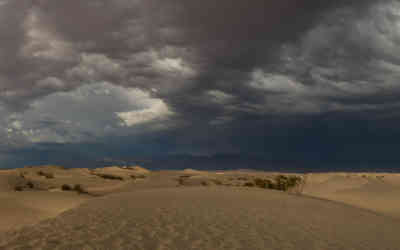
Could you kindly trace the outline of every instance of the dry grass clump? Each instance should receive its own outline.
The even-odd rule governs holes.
[[[23,191],[27,189],[33,189],[35,186],[33,182],[29,181],[28,182],[19,184],[14,187],[14,190],[17,191]]]
[[[54,174],[50,172],[39,171],[36,173],[40,176],[42,176],[48,179],[54,178]]]
[[[76,184],[73,186],[72,186],[68,184],[63,184],[61,187],[62,190],[65,191],[75,191],[80,194],[89,194],[89,192],[80,184]]]
[[[256,178],[254,180],[255,187],[256,186],[260,188],[265,188],[274,189],[274,187],[272,181],[268,179]]]
[[[189,178],[191,176],[180,176],[177,180],[179,185],[184,185],[186,178]]]
[[[183,175],[181,176],[179,176],[176,180],[178,181],[178,185],[183,186],[210,186],[214,184],[218,185],[222,185],[222,184],[219,180],[213,179],[208,179],[201,176]]]
[[[203,186],[209,186],[210,184],[206,181],[202,181],[201,184]]]
[[[63,191],[72,191],[73,189],[70,185],[66,184],[63,184],[61,188]]]
[[[104,179],[115,180],[122,180],[120,181],[124,180],[124,178],[120,176],[111,174],[103,173],[96,173],[98,174],[94,174]]]
[[[75,184],[73,190],[74,190],[80,194],[88,194],[88,191],[80,184]]]
[[[243,185],[246,187],[253,187],[256,185],[252,182],[247,182]]]
[[[24,187],[20,185],[18,185],[14,187],[15,192],[16,191],[20,191],[19,192],[24,190]]]
[[[35,185],[32,183],[34,182],[28,181],[26,185],[27,185],[27,187],[31,189],[34,188]]]
[[[214,184],[219,185],[223,185],[222,181],[218,180],[219,179],[216,179],[212,180]]]
[[[130,175],[131,178],[135,180],[136,179],[144,179],[148,177],[145,175]]]

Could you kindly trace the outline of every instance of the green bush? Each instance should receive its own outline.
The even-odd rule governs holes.
[[[268,179],[256,178],[254,179],[254,183],[250,182],[245,183],[244,187],[245,186],[251,187],[252,186],[256,186],[260,188],[271,189],[283,191],[287,191],[292,188],[295,187],[300,184],[302,180],[300,177],[296,176],[289,176],[279,175],[275,177],[274,181],[272,181]]]
[[[272,184],[272,182],[270,180],[266,179],[256,178],[255,180],[254,178],[254,183],[257,187],[264,188],[270,188]]]
[[[278,175],[275,179],[277,188],[276,189],[284,191],[290,190],[288,189],[295,187],[300,184],[302,180],[300,177],[296,176],[289,176],[289,177],[281,175]]]

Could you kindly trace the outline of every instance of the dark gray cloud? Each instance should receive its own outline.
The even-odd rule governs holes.
[[[0,116],[2,147],[7,148],[39,147],[39,143],[102,143],[110,138],[124,136],[127,147],[139,142],[147,145],[148,150],[159,147],[161,152],[203,154],[223,152],[269,154],[296,159],[308,160],[317,152],[321,161],[331,162],[335,155],[342,155],[343,159],[351,158],[348,153],[340,153],[341,147],[355,141],[352,145],[365,144],[364,136],[381,146],[387,137],[379,128],[391,131],[392,138],[397,138],[400,79],[400,3],[394,0],[309,1],[293,0],[271,1],[260,0],[246,1],[143,0],[33,1],[4,1],[0,2]],[[372,142],[363,147],[354,146],[361,152],[378,151]],[[369,129],[357,131],[361,124]],[[115,151],[124,151],[124,147],[115,147]],[[334,140],[327,133],[339,138]],[[352,136],[359,131],[361,136]]]

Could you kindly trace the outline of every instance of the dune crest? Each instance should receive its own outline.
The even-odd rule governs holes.
[[[397,233],[400,229],[400,206],[397,198],[400,193],[400,174],[349,173],[325,173],[301,174],[253,171],[201,171],[190,169],[179,171],[150,171],[138,166],[130,167],[113,166],[94,169],[65,169],[58,167],[44,166],[0,171],[0,204],[7,204],[0,207],[0,249],[108,249],[272,249],[383,249],[396,250],[400,243]],[[75,189],[76,184],[80,186],[81,191]]]
[[[54,219],[20,231],[7,233],[0,240],[0,247],[7,249],[28,247],[53,250],[56,246],[60,249],[193,249],[292,249],[300,250],[328,249],[396,249],[400,244],[400,240],[397,235],[400,225],[392,219],[340,204],[290,195],[280,192],[258,189],[246,189],[226,187],[206,188],[188,188],[184,189],[174,188],[145,190],[104,197],[93,200]]]

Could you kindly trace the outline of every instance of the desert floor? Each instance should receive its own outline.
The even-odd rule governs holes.
[[[113,167],[98,169],[64,169],[60,167],[44,166],[0,171],[0,249],[286,249],[399,249],[400,213],[400,175],[391,173],[341,173],[295,174],[270,173],[251,171],[198,171],[189,169],[182,171],[151,171],[138,167],[127,168]],[[275,183],[280,175],[288,177],[298,177],[296,185],[282,191]]]

